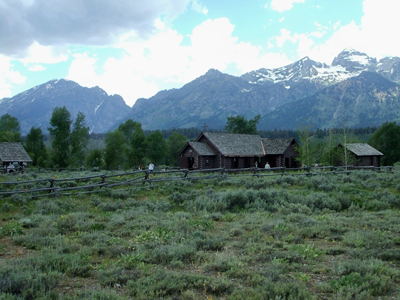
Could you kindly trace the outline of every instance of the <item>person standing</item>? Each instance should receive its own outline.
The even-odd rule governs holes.
[[[265,167],[265,169],[269,171],[270,170],[270,166],[268,162],[266,162]]]
[[[154,164],[151,162],[149,165],[149,169],[148,167],[149,171],[149,172],[153,172],[154,168]]]

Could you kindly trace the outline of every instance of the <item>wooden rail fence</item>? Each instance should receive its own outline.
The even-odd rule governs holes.
[[[154,171],[152,172],[140,170],[114,174],[97,174],[84,177],[64,178],[60,178],[56,175],[50,178],[22,181],[6,181],[0,182],[0,198],[16,194],[28,194],[33,198],[37,197],[79,194],[100,192],[106,188],[119,189],[130,189],[134,186],[141,187],[154,187],[156,183],[172,181],[186,180],[190,181],[221,178],[225,178],[229,176],[242,176],[255,177],[259,178],[265,176],[292,176],[303,175],[307,176],[322,175],[347,174],[356,170],[366,170],[378,172],[387,172],[392,173],[394,168],[390,166],[386,167],[356,167],[352,166],[342,167],[305,167],[293,169],[279,168],[264,169],[260,168],[226,169],[216,169],[194,170],[185,169]],[[5,174],[0,179],[15,179],[18,174]],[[54,172],[51,174],[58,174]]]

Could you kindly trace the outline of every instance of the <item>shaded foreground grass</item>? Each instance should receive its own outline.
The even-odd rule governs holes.
[[[226,179],[161,183],[157,186],[124,190],[105,190],[101,194],[31,200],[27,195],[17,195],[0,199],[1,218],[0,269],[0,299],[400,299],[400,225],[399,218],[400,194],[399,171],[390,174],[368,171],[357,171],[347,175],[319,175],[310,177],[289,175],[263,178],[241,177]]]

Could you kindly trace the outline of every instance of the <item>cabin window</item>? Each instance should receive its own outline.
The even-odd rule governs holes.
[[[208,165],[209,167],[209,159],[206,159],[205,163],[207,167]]]

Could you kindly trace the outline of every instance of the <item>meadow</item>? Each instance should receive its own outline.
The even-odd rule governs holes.
[[[319,172],[309,176],[293,174],[272,174],[258,177],[244,174],[187,180],[156,181],[152,184],[121,185],[99,188],[96,193],[44,194],[34,198],[29,192],[0,195],[0,299],[108,299],[112,300],[127,299],[271,299],[275,300],[328,299],[400,299],[400,170],[395,168],[390,172],[366,170],[356,170],[346,173]],[[8,181],[26,182],[24,189],[37,188],[31,181],[43,178],[69,178],[93,175],[87,171],[68,173],[0,175],[0,183]],[[77,183],[66,179],[61,185],[73,188]],[[163,174],[153,176],[162,178]],[[2,186],[3,191],[10,188]]]

